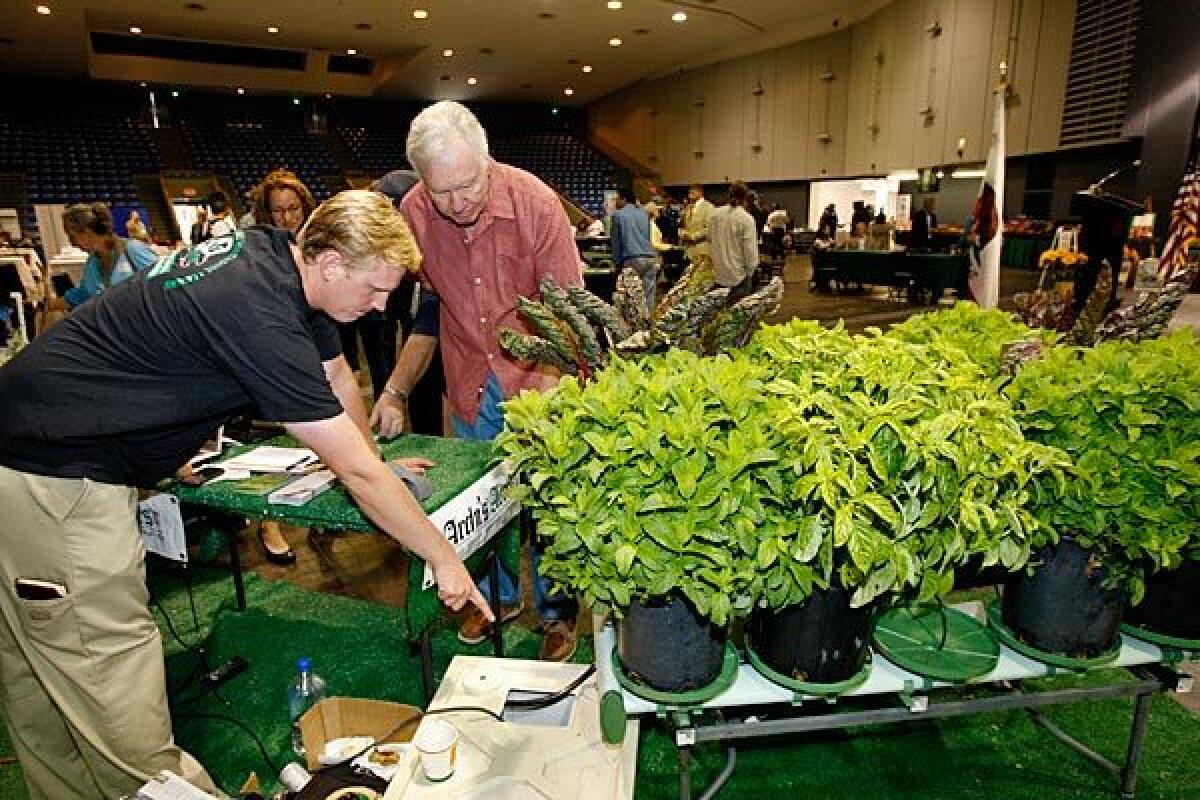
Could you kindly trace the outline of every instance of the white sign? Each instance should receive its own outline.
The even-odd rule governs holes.
[[[518,506],[512,499],[505,496],[503,491],[511,477],[508,467],[503,463],[494,468],[429,516],[430,520],[452,545],[463,561],[476,552],[510,522],[518,513]],[[431,567],[426,563],[422,587],[429,590],[435,583]]]
[[[139,503],[138,510],[139,527],[147,550],[170,560],[187,563],[188,559],[185,528],[180,510],[178,498],[171,494],[165,493],[155,495]]]

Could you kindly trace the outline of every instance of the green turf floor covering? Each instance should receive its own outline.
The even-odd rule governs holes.
[[[309,656],[334,693],[420,704],[419,662],[396,631],[397,610],[346,598],[303,591],[283,582],[267,582],[248,575],[248,611],[234,612],[228,573],[212,570],[194,570],[194,594],[201,629],[193,626],[187,595],[177,573],[156,573],[151,584],[185,640],[205,643],[214,664],[237,654],[248,659],[251,668],[220,691],[229,706],[212,697],[178,707],[175,726],[177,741],[200,759],[226,791],[235,792],[252,769],[273,789],[275,781],[250,737],[234,726],[217,720],[185,718],[187,710],[236,716],[258,732],[278,764],[291,758],[285,692],[298,656]],[[719,800],[759,800],[776,797],[906,799],[994,798],[1039,800],[1116,797],[1115,781],[1035,727],[1023,711],[934,722],[930,721],[740,743],[737,770]],[[1200,720],[1169,699],[1156,697],[1150,719],[1138,789],[1138,798],[1200,798]],[[1111,760],[1123,759],[1132,700],[1116,700],[1047,709],[1049,717]],[[636,798],[663,800],[677,796],[676,753],[662,727],[644,726],[640,749]],[[693,785],[703,788],[721,768],[724,756],[718,744],[697,747]],[[171,682],[183,681],[196,661],[163,630]],[[456,652],[487,654],[488,646],[462,647],[448,628],[434,639],[439,671]],[[505,642],[514,657],[535,658],[539,637],[525,629],[509,627]],[[0,766],[0,799],[26,798],[17,766]],[[591,658],[590,641],[583,641],[576,659]],[[0,725],[0,756],[12,754]],[[1092,676],[1058,682],[1099,681]]]

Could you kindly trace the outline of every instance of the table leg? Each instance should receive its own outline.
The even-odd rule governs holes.
[[[679,758],[679,796],[680,800],[690,800],[691,796],[691,769],[690,762],[691,750],[690,746],[677,746]]]
[[[493,547],[488,575],[488,583],[491,600],[491,607],[496,620],[491,627],[491,634],[494,656],[498,658],[504,658],[504,651],[502,621],[502,609],[500,599],[500,583],[499,579],[500,563],[500,556],[497,548]]]
[[[1146,692],[1137,695],[1130,736],[1125,763],[1121,772],[1121,791],[1122,797],[1131,800],[1134,796],[1143,741],[1152,698],[1152,693]]]
[[[432,626],[431,625],[422,630],[419,643],[422,683],[426,706],[432,701],[435,690],[432,645]]]
[[[239,532],[231,522],[222,526],[226,537],[229,552],[230,566],[235,587],[236,607],[238,611],[244,611],[246,607],[245,593],[242,570],[238,548],[238,536]]]

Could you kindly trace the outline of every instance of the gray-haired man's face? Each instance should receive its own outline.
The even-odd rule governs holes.
[[[489,159],[480,157],[469,145],[460,142],[452,144],[421,168],[422,180],[433,201],[436,208],[441,215],[458,226],[469,227],[475,224],[486,205],[488,194],[488,173]]]

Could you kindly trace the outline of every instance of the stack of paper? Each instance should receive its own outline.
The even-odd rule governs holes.
[[[228,470],[238,470],[254,472],[302,472],[320,462],[317,456],[311,449],[268,446],[261,446],[253,449],[225,461],[220,462],[219,466]]]
[[[268,502],[272,504],[299,506],[303,505],[326,490],[336,482],[336,477],[331,470],[321,470],[296,479],[268,495]]]

